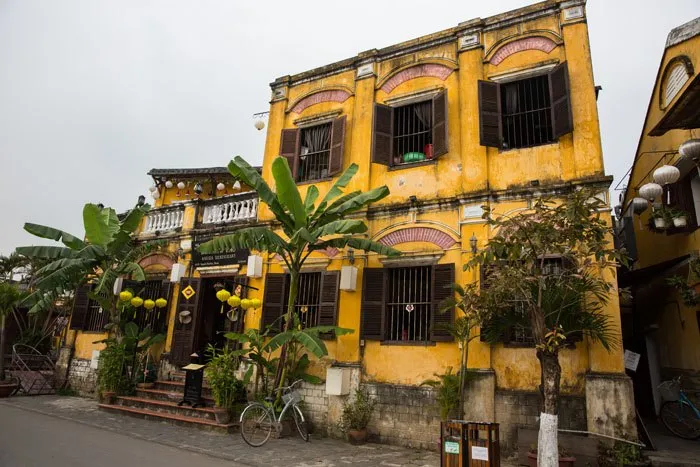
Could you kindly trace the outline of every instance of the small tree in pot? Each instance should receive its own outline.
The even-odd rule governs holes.
[[[221,424],[225,424],[229,423],[237,402],[241,402],[246,400],[246,396],[245,387],[242,381],[237,378],[235,374],[239,367],[241,352],[232,350],[228,345],[221,349],[217,349],[210,344],[207,350],[210,360],[205,370],[205,375],[213,396],[215,404],[215,414],[217,422]]]
[[[367,438],[367,427],[376,404],[376,401],[370,398],[366,391],[359,389],[355,393],[354,400],[344,405],[340,423],[340,429],[347,434],[349,442],[354,445],[363,444]]]

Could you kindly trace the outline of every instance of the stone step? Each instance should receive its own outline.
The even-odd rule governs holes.
[[[116,405],[151,410],[149,411],[174,414],[184,416],[211,420],[215,420],[214,410],[210,407],[202,407],[192,408],[187,405],[179,406],[177,402],[166,401],[160,400],[156,400],[144,397],[120,396],[116,398]]]
[[[184,381],[175,381],[159,380],[155,382],[155,389],[164,390],[172,392],[184,393]],[[205,382],[202,387],[202,395],[208,397],[212,394],[209,387]]]
[[[144,398],[155,400],[174,402],[176,403],[182,400],[183,396],[183,392],[177,392],[169,390],[157,389],[137,389],[136,392],[137,396]],[[213,406],[213,398],[207,395],[203,395],[203,398],[207,406]]]
[[[174,424],[230,433],[235,432],[238,427],[238,423],[219,424],[215,421],[206,419],[156,411],[145,409],[121,405],[105,404],[98,404],[99,408],[108,412],[117,413],[158,421],[166,421]]]

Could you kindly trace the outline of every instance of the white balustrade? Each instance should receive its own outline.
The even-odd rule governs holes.
[[[229,200],[218,200],[204,206],[202,221],[203,224],[221,224],[253,220],[257,218],[258,198],[240,199],[233,198]]]
[[[162,233],[180,228],[183,226],[184,208],[169,209],[167,208],[160,210],[158,209],[150,211],[147,215],[146,220],[146,226],[143,233],[147,234],[151,234],[157,231]]]

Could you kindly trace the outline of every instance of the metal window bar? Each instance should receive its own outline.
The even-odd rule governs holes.
[[[531,147],[554,142],[550,113],[551,108],[548,77],[543,75],[504,84],[502,91],[503,125],[503,135],[504,145],[507,149]]]
[[[422,342],[429,341],[430,337],[431,309],[432,305],[431,290],[431,269],[429,266],[400,268],[389,269],[389,294],[386,313],[387,330],[385,338],[389,341],[411,341]]]
[[[410,162],[404,162],[404,155],[408,153],[414,152],[426,154],[427,147],[432,143],[432,109],[430,100],[416,103],[394,108],[394,145],[393,164],[412,163]],[[422,120],[419,116],[420,113]]]
[[[299,279],[299,286],[297,296],[295,303],[295,310],[299,318],[303,328],[312,327],[318,325],[321,288],[321,272],[316,273],[301,273]]]
[[[97,301],[90,299],[88,303],[87,319],[87,323],[85,327],[85,331],[91,331],[100,332],[105,331],[105,327],[109,319],[109,312],[102,309],[102,308]]]
[[[139,331],[149,327],[153,333],[160,333],[165,331],[167,315],[167,308],[161,309],[155,307],[151,310],[147,310],[142,306],[137,309],[135,318],[131,316],[127,318],[134,322],[139,326]],[[163,283],[161,280],[150,280],[136,286],[135,291],[137,295],[145,300],[150,299],[154,301],[159,298],[169,298],[162,295],[164,292],[162,291]]]
[[[325,124],[328,128],[329,136],[325,145],[320,149],[313,151],[304,153],[299,155],[299,162],[297,178],[297,182],[301,182],[322,179],[328,177],[330,153],[330,146],[332,137],[331,132],[331,124]],[[306,132],[319,127],[315,127],[301,130],[301,141],[306,141]]]

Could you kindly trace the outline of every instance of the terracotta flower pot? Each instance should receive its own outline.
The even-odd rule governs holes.
[[[559,467],[573,467],[575,462],[575,457],[559,457]],[[537,467],[537,453],[529,452],[527,458],[528,456],[528,465],[531,467]]]
[[[102,394],[102,402],[106,404],[112,404],[115,402],[116,396],[116,392],[112,391],[103,391]]]
[[[229,409],[220,407],[214,407],[213,409],[216,420],[217,423],[222,424],[228,424],[231,419],[231,414]]]
[[[7,380],[5,381],[0,381],[0,398],[5,398],[10,396],[17,390],[18,386],[18,382],[15,380]]]
[[[366,443],[368,433],[366,428],[356,430],[347,430],[348,441],[353,445],[360,445]]]

